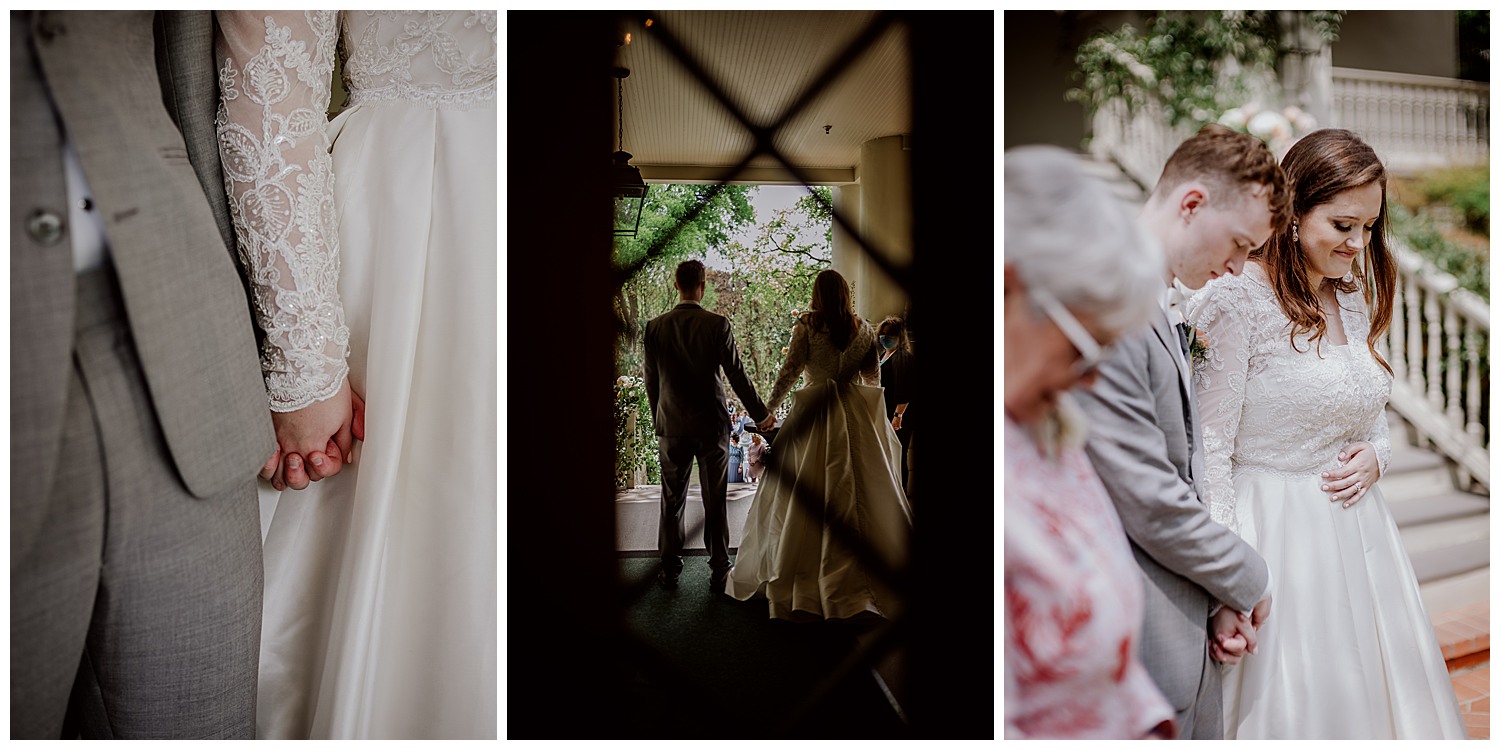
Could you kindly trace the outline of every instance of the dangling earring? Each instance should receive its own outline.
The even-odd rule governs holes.
[[[1292,239],[1294,243],[1299,243],[1298,225],[1295,221],[1292,225]]]

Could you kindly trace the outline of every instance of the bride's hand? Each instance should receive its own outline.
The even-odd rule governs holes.
[[[1330,493],[1330,502],[1342,502],[1344,508],[1349,508],[1360,501],[1379,478],[1379,462],[1374,446],[1368,442],[1361,441],[1348,444],[1338,456],[1342,463],[1340,467],[1323,473],[1322,491]]]
[[[349,383],[346,379],[337,394],[333,397],[291,412],[273,413],[272,417],[280,452],[284,459],[270,478],[272,485],[279,490],[289,487],[299,490],[308,487],[310,472],[318,479],[337,475],[352,447],[353,396]],[[303,456],[321,460],[322,466],[303,464]]]

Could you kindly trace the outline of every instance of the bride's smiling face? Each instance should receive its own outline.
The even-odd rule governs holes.
[[[1314,207],[1297,219],[1300,246],[1308,265],[1308,272],[1315,287],[1325,278],[1338,279],[1349,273],[1356,258],[1368,246],[1380,214],[1383,192],[1377,181],[1339,192],[1332,200]]]

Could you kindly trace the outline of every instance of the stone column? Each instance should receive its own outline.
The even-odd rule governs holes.
[[[832,232],[831,267],[842,275],[854,288],[863,288],[863,254],[858,244],[850,233],[843,230],[839,223],[835,220]],[[860,231],[861,223],[861,188],[859,184],[833,186],[832,191],[834,210],[846,219],[850,227]]]
[[[859,227],[862,237],[875,242],[897,265],[910,264],[912,257],[912,208],[910,154],[903,135],[893,135],[865,142],[861,147],[858,169]],[[909,296],[860,249],[857,265],[861,268],[856,293],[856,310],[861,317],[877,324],[885,315],[900,314],[908,306]]]
[[[1278,18],[1284,31],[1282,43],[1285,51],[1280,60],[1280,81],[1283,92],[1282,105],[1296,104],[1315,118],[1319,128],[1332,126],[1332,47],[1308,20],[1305,11],[1278,11]]]

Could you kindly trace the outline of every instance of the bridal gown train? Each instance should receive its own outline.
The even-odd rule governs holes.
[[[221,137],[228,162],[240,142],[276,168],[241,171],[257,178],[237,189],[236,218],[248,221],[256,242],[292,223],[311,244],[337,220],[333,265],[298,267],[310,253],[285,253],[280,279],[338,288],[310,303],[300,295],[256,305],[262,317],[303,315],[322,325],[289,340],[327,346],[325,360],[335,361],[340,338],[347,341],[349,383],[366,401],[366,435],[353,466],[302,491],[262,492],[266,579],[257,731],[262,738],[495,738],[497,729],[496,478],[497,20],[495,12],[301,11],[261,13],[252,23],[224,23],[230,41],[220,80],[256,105],[249,117],[230,108],[226,118],[244,123],[241,134]],[[303,160],[275,150],[276,134],[313,132],[306,112],[317,113],[323,152]],[[322,130],[328,95],[318,82],[330,80],[336,41],[350,98],[346,109]],[[332,169],[332,195],[321,194],[315,178]],[[343,334],[334,318],[339,300],[348,326]],[[267,382],[302,382],[279,372]],[[296,112],[285,103],[310,94]],[[282,187],[264,184],[290,172]],[[295,372],[300,355],[285,355]]]
[[[1251,262],[1241,276],[1227,276],[1211,282],[1188,302],[1188,321],[1205,332],[1211,345],[1205,366],[1196,367],[1195,384],[1204,425],[1204,491],[1213,519],[1239,532],[1265,558],[1273,574],[1272,613],[1258,633],[1258,651],[1224,673],[1225,730],[1228,739],[1462,739],[1465,735],[1452,685],[1398,530],[1378,483],[1348,510],[1321,491],[1320,473],[1338,467],[1337,454],[1352,441],[1374,444],[1383,473],[1391,450],[1384,412],[1392,381],[1365,343],[1371,327],[1362,292],[1337,294],[1348,345],[1311,344],[1301,335],[1294,351],[1284,315],[1260,265]]]
[[[801,321],[795,324],[787,362],[780,373],[767,407],[774,411],[805,366],[808,385],[792,394],[793,405],[766,459],[774,464],[760,479],[725,592],[742,602],[760,594],[767,598],[770,617],[789,620],[892,616],[902,607],[896,589],[858,557],[831,525],[841,523],[887,566],[899,570],[906,563],[912,513],[900,485],[899,442],[886,416],[883,389],[866,384],[880,382],[873,327],[861,321],[850,344],[840,352],[825,332],[813,332]],[[793,502],[792,486],[800,481],[812,506]]]

